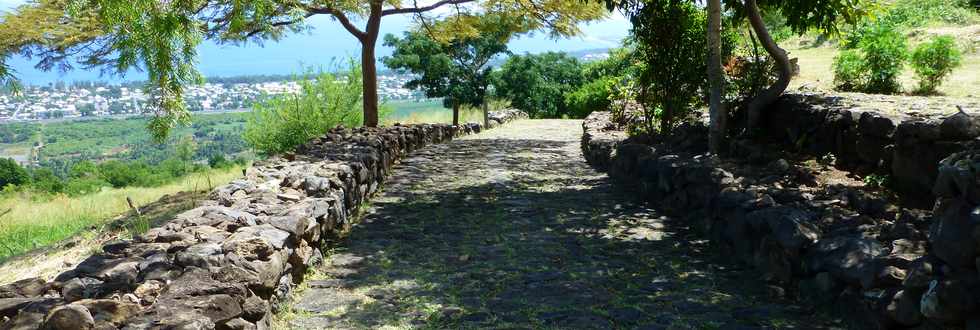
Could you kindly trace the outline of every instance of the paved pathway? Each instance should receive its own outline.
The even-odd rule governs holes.
[[[381,195],[375,198],[363,220],[330,255],[292,305],[285,322],[297,329],[449,328],[454,329],[704,329],[819,328],[830,323],[806,309],[769,299],[764,285],[746,271],[729,269],[724,261],[714,260],[705,242],[698,240],[679,225],[638,203],[584,163],[580,150],[581,121],[528,120],[419,151],[399,165]]]

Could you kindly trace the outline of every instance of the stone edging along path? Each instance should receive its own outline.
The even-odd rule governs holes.
[[[977,215],[980,203],[980,146],[974,145],[941,161],[934,190],[937,200],[932,216],[918,219],[903,212],[882,212],[882,217],[867,209],[848,209],[846,215],[827,218],[826,211],[842,201],[782,195],[785,189],[747,184],[713,157],[672,153],[653,146],[627,141],[625,134],[616,130],[609,113],[594,113],[584,121],[583,154],[590,164],[614,178],[637,183],[642,197],[701,226],[714,245],[729,253],[738,261],[759,268],[767,281],[799,293],[799,298],[838,309],[859,328],[973,328],[980,326],[980,225]]]
[[[307,268],[323,259],[319,248],[349,226],[360,205],[377,191],[395,162],[414,150],[482,130],[481,124],[467,124],[459,127],[448,125],[415,125],[352,129],[338,128],[298,148],[297,153],[267,160],[248,170],[246,177],[215,189],[204,205],[180,214],[167,223],[133,239],[111,242],[103,246],[102,251],[52,280],[27,279],[0,287],[0,329],[266,329],[270,327],[271,313],[296,283],[300,283]],[[492,113],[490,127],[528,116],[513,109]]]

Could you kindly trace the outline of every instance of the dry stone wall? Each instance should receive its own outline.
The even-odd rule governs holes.
[[[933,199],[930,193],[937,177],[939,161],[955,152],[963,150],[966,143],[980,136],[980,102],[940,97],[916,97],[872,95],[848,93],[838,94],[797,93],[783,95],[766,113],[761,132],[770,138],[781,141],[819,156],[833,154],[838,166],[861,172],[888,175],[896,189],[911,203],[930,208]]]
[[[937,162],[935,183],[930,189],[939,197],[933,212],[901,209],[859,191],[839,190],[817,195],[792,187],[775,183],[775,176],[803,176],[807,171],[795,172],[791,163],[776,162],[762,170],[752,169],[754,176],[736,172],[738,167],[712,156],[674,151],[661,144],[637,143],[611,132],[608,114],[597,113],[584,120],[583,152],[589,163],[598,165],[613,177],[635,184],[643,197],[702,229],[718,249],[763,272],[764,281],[777,291],[817,304],[838,309],[841,315],[850,317],[855,328],[901,329],[980,328],[980,174],[980,144],[966,143],[965,149]]]
[[[320,248],[350,226],[359,206],[378,190],[396,161],[416,149],[482,130],[479,124],[467,124],[459,127],[448,125],[414,125],[377,128],[338,128],[302,146],[294,153],[265,161],[247,170],[245,177],[214,190],[203,206],[184,212],[167,223],[131,240],[120,240],[103,245],[102,251],[52,280],[28,279],[0,287],[0,329],[269,329],[272,312],[301,280],[307,269],[322,259]],[[518,110],[491,113],[492,126],[528,116]]]

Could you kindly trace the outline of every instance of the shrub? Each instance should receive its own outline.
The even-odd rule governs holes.
[[[864,55],[863,60],[867,77],[863,90],[867,92],[892,94],[900,91],[901,87],[898,81],[898,77],[901,72],[908,54],[905,36],[892,26],[884,24],[879,24],[862,37],[858,45]]]
[[[32,186],[35,190],[54,194],[63,192],[65,188],[65,185],[61,178],[55,175],[51,169],[45,168],[40,168],[33,171],[32,176]]]
[[[3,158],[5,159],[0,159],[0,189],[9,185],[18,186],[30,182],[30,177],[27,171],[12,159]]]
[[[114,160],[110,160],[98,165],[101,179],[108,183],[113,187],[118,188],[137,185],[145,182],[149,175],[146,164],[136,162],[126,163]]]
[[[954,39],[949,36],[939,36],[928,42],[921,44],[915,49],[912,55],[911,64],[919,81],[918,91],[922,93],[933,93],[946,77],[957,67],[961,64],[961,53],[957,48]]]
[[[74,178],[68,181],[64,190],[69,196],[78,196],[93,193],[100,191],[102,187],[112,186],[107,182],[97,177],[83,177],[81,178]]]
[[[834,84],[836,89],[844,91],[852,91],[859,90],[864,85],[865,65],[860,53],[855,50],[844,50],[835,57],[833,64]]]
[[[619,81],[613,77],[607,77],[591,81],[583,85],[573,92],[565,95],[565,102],[568,107],[568,113],[570,117],[577,118],[583,118],[589,115],[593,111],[603,111],[608,109],[610,105],[610,98],[614,87]]]
[[[296,147],[340,124],[350,127],[359,126],[363,123],[362,102],[361,68],[352,61],[350,66],[336,73],[320,72],[314,80],[306,79],[300,80],[301,92],[297,95],[280,95],[256,104],[254,109],[249,115],[243,136],[247,143],[260,153],[268,155],[291,151]]]

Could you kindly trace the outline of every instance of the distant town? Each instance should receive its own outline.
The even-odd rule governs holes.
[[[97,82],[82,82],[70,83],[59,82],[43,86],[27,86],[17,95],[6,93],[0,95],[0,122],[11,122],[135,115],[143,113],[147,108],[149,97],[138,83],[112,84]],[[193,112],[210,112],[243,111],[251,108],[253,104],[269,97],[289,93],[298,93],[301,87],[298,82],[286,76],[220,78],[213,82],[188,87],[185,97],[188,109]],[[409,100],[424,100],[425,96],[421,91],[402,88],[412,76],[400,74],[379,75],[379,95],[382,99],[398,101]]]

